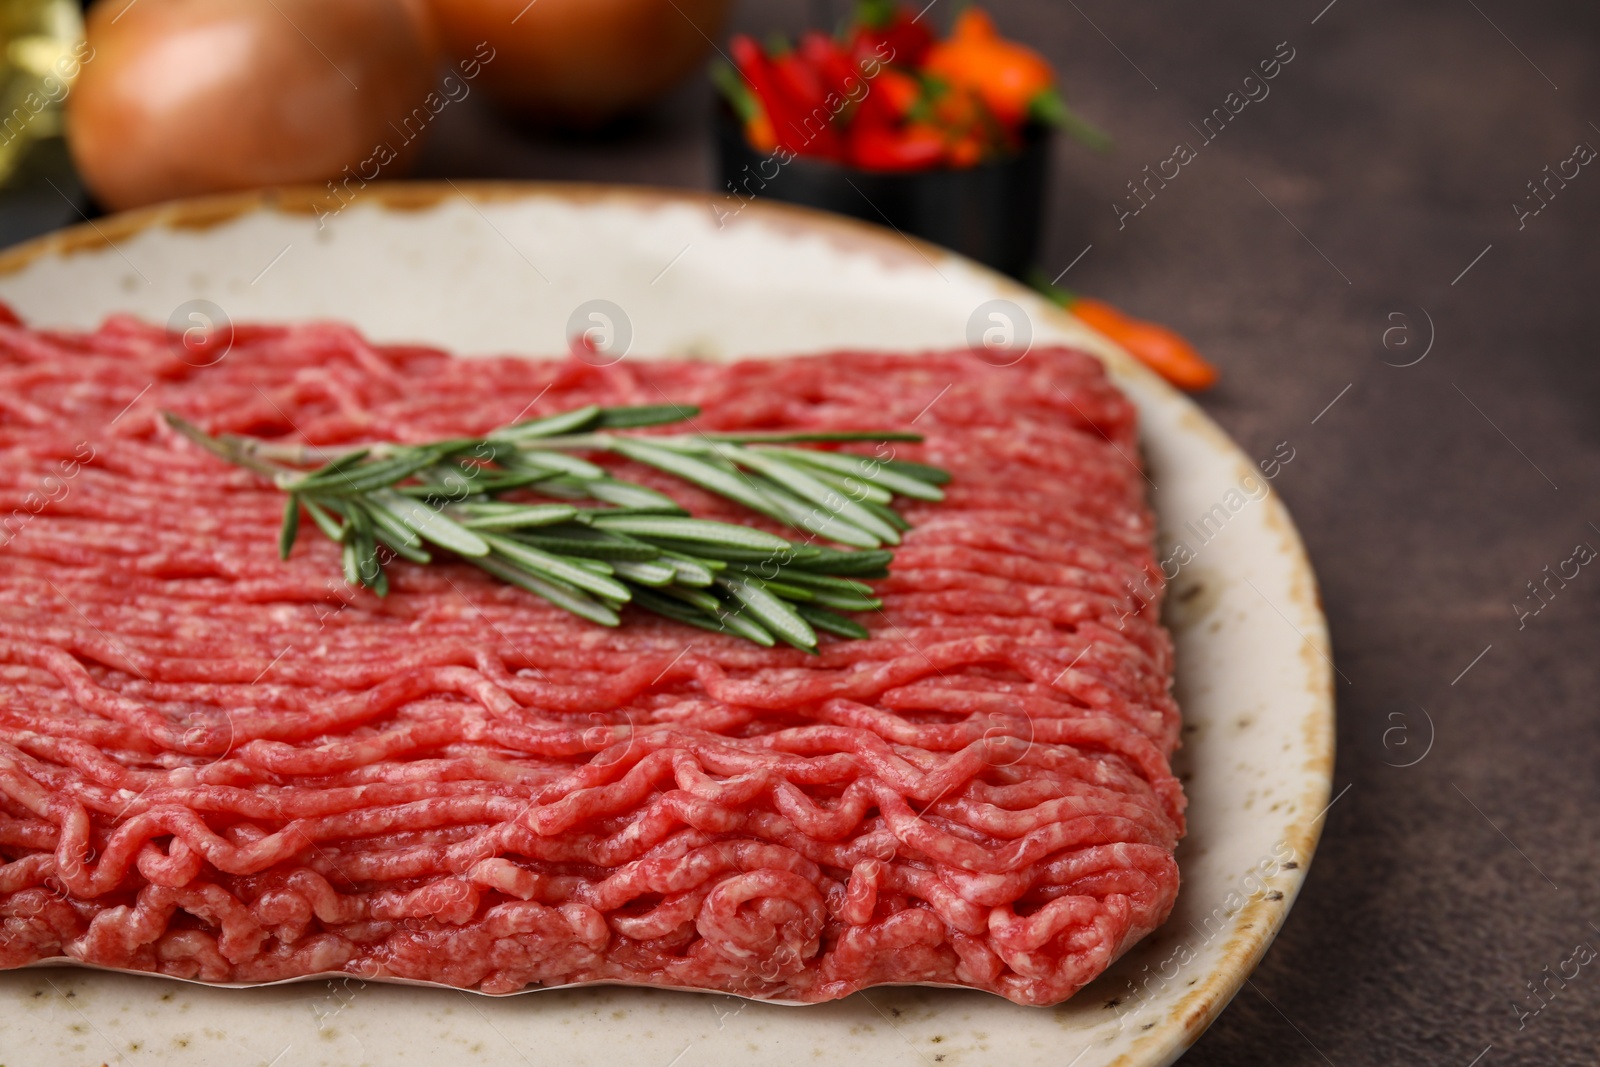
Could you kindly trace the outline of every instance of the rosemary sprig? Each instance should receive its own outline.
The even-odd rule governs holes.
[[[345,580],[384,596],[389,588],[385,568],[397,558],[426,565],[440,549],[590,621],[615,627],[621,606],[629,603],[688,625],[735,634],[768,647],[779,641],[815,653],[818,630],[848,638],[868,637],[867,629],[843,614],[882,606],[864,579],[883,577],[907,522],[890,506],[896,495],[937,502],[948,475],[938,467],[792,446],[821,443],[920,441],[920,435],[887,431],[629,436],[617,431],[676,423],[699,413],[692,406],[589,407],[507,425],[484,436],[416,444],[376,443],[336,450],[229,435],[214,437],[175,415],[166,413],[168,424],[217,457],[269,479],[288,495],[279,540],[280,556],[288,558],[306,518],[340,547]],[[655,468],[809,535],[802,543],[736,524],[694,518],[669,496],[617,477],[577,453],[610,453]],[[504,496],[524,489],[544,500],[506,500]],[[816,546],[818,538],[849,546],[848,550]]]

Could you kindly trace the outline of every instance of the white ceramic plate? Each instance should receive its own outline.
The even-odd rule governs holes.
[[[1190,795],[1189,836],[1178,853],[1183,883],[1172,919],[1070,1002],[1053,1009],[1019,1007],[983,992],[885,987],[829,1004],[795,1009],[715,995],[596,986],[493,998],[438,988],[322,980],[254,989],[217,989],[150,977],[50,966],[0,974],[0,1063],[314,1065],[507,1062],[676,1067],[749,1062],[1144,1067],[1176,1060],[1237,992],[1279,928],[1305,876],[1328,799],[1333,756],[1332,664],[1314,581],[1295,529],[1260,468],[1196,408],[1099,336],[1010,281],[958,257],[877,228],[783,206],[717,204],[691,194],[600,186],[372,186],[332,217],[325,191],[221,197],[103,219],[0,254],[0,296],[35,323],[89,327],[114,310],[189,326],[190,300],[210,301],[236,321],[333,317],[353,322],[379,340],[427,340],[467,353],[563,353],[573,311],[597,298],[623,308],[632,336],[627,358],[773,356],[846,346],[906,349],[963,344],[975,309],[1000,299],[1020,307],[1035,342],[1065,340],[1099,354],[1140,408],[1165,558],[1192,555],[1172,584],[1168,616],[1178,644],[1178,695],[1187,721],[1178,765]]]

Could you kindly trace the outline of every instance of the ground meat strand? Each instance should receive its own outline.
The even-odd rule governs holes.
[[[0,968],[60,957],[217,983],[255,983],[329,972],[426,980],[494,993],[598,980],[709,989],[771,999],[821,1002],[885,981],[975,986],[1029,1005],[1064,1000],[1168,915],[1185,799],[1168,766],[1179,727],[1138,450],[1134,410],[1088,355],[1051,348],[1001,370],[968,352],[854,353],[732,364],[457,359],[429,347],[373,345],[344,325],[240,326],[227,356],[205,368],[163,331],[122,316],[91,333],[32,331],[0,322]],[[176,438],[157,414],[170,409],[208,429],[328,444],[479,434],[512,419],[585,405],[670,402],[700,405],[699,430],[915,427],[927,440],[895,454],[952,471],[947,501],[902,504],[914,527],[897,555],[865,641],[824,640],[818,657],[699,632],[630,609],[618,630],[595,627],[463,564],[395,565],[386,600],[342,583],[336,546],[307,535],[286,564],[274,557],[281,494]],[[766,522],[706,493],[618,460],[618,473],[671,493],[699,515],[765,526]]]

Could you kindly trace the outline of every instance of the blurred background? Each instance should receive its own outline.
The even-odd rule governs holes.
[[[1341,671],[1336,801],[1304,893],[1250,984],[1183,1061],[1187,1064],[1587,1064],[1600,1044],[1600,979],[1591,967],[1555,988],[1543,977],[1581,945],[1600,947],[1599,722],[1594,711],[1600,580],[1580,577],[1528,620],[1532,580],[1600,537],[1600,371],[1597,366],[1600,205],[1600,7],[1543,0],[1329,0],[1130,5],[1104,0],[989,0],[984,7],[999,38],[1043,59],[1056,108],[1018,64],[900,63],[915,84],[873,137],[855,133],[857,103],[836,115],[843,146],[816,131],[789,146],[752,71],[795,54],[809,26],[852,48],[860,23],[885,32],[907,17],[941,43],[960,34],[961,5],[943,0],[909,8],[797,0],[101,0],[81,46],[83,10],[68,0],[0,0],[0,246],[123,207],[212,188],[333,178],[393,140],[381,177],[636,182],[722,191],[754,159],[797,148],[793,196],[836,206],[837,173],[882,184],[856,210],[928,225],[975,216],[983,225],[927,232],[952,245],[1015,231],[986,252],[1029,281],[1093,294],[1186,336],[1222,377],[1198,401],[1254,457],[1291,447],[1297,459],[1274,483],[1296,517],[1318,571]],[[427,118],[406,119],[432,91]]]
[[[731,0],[267,0],[104,0],[0,0],[4,77],[0,97],[0,177],[5,181],[0,243],[8,244],[82,217],[190,196],[266,185],[449,177],[653,182],[788,199],[868,217],[948,244],[1020,277],[1035,267],[1055,133],[1063,130],[1084,151],[1106,153],[1111,139],[1068,107],[1051,61],[974,4],[918,5],[887,0],[814,0],[799,4],[736,4]]]

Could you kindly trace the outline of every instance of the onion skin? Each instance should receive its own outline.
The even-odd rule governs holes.
[[[530,5],[527,0],[429,0],[445,46],[452,56],[466,56],[485,40],[497,51],[497,61],[484,68],[481,84],[505,108],[524,117],[555,125],[582,128],[599,126],[642,105],[697,69],[724,25],[731,0],[538,0]]]
[[[87,38],[94,51],[67,100],[67,143],[86,186],[104,207],[119,210],[181,197],[268,185],[324,181],[370,157],[380,142],[393,144],[397,157],[385,170],[386,177],[401,174],[421,140],[406,141],[393,127],[422,103],[434,84],[436,38],[423,6],[410,0],[149,0],[128,6],[124,0],[101,0],[88,13]]]

